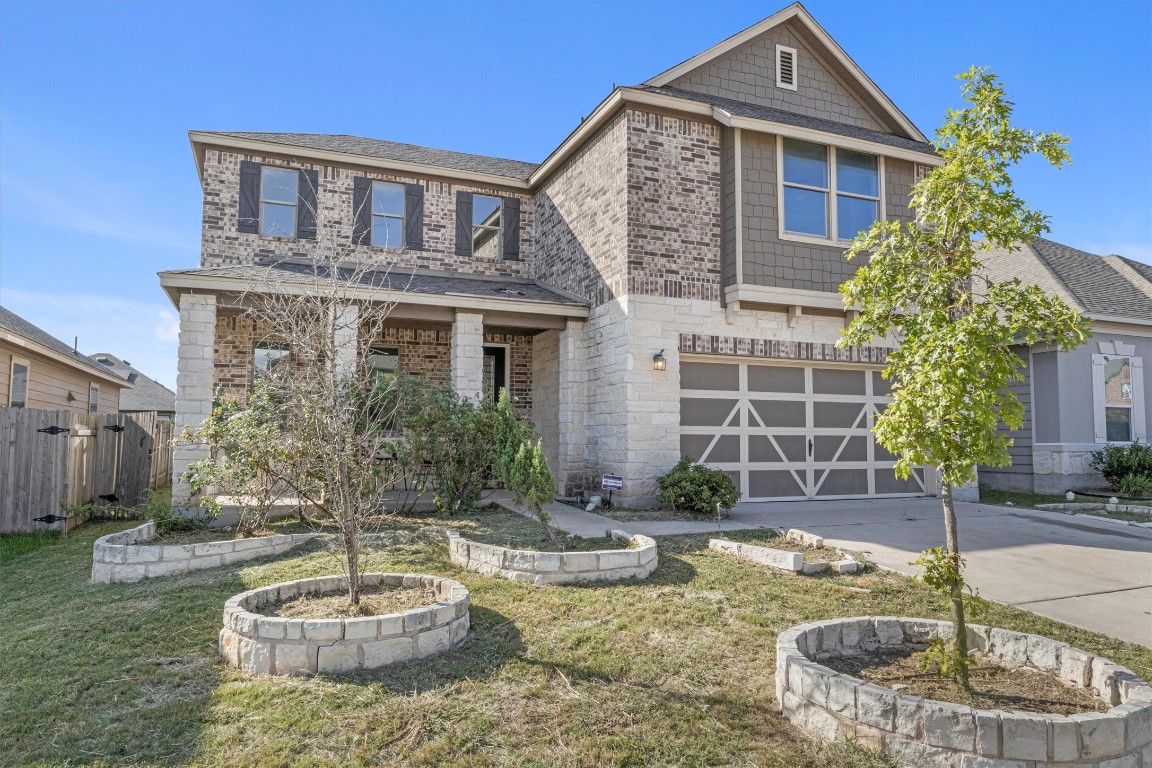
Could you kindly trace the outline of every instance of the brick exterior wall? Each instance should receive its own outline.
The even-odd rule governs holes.
[[[830,120],[858,127],[880,131],[886,130],[838,80],[825,67],[786,23],[768,31],[725,55],[669,83],[672,87]],[[776,87],[776,57],[775,48],[777,44],[797,49],[797,87],[795,91]]]
[[[267,258],[309,257],[326,251],[345,259],[364,261],[380,260],[401,268],[423,268],[502,276],[527,276],[533,252],[533,197],[505,190],[386,173],[364,168],[346,168],[293,160],[290,156],[254,155],[210,147],[206,149],[202,184],[204,192],[201,267],[249,264]],[[317,169],[319,178],[317,197],[318,239],[314,240],[274,237],[237,232],[241,159],[293,169]],[[418,251],[352,245],[353,209],[353,179],[357,176],[398,183],[421,183],[424,187],[424,250]],[[521,238],[520,261],[502,259],[498,253],[479,253],[467,258],[455,255],[455,200],[457,190],[504,197],[518,197],[521,202]]]

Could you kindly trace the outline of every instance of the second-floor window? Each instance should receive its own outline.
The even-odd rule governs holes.
[[[372,186],[371,199],[371,245],[380,247],[401,248],[405,245],[404,229],[405,215],[405,188],[403,184],[375,181]]]
[[[317,235],[316,217],[318,184],[318,171],[314,169],[292,169],[245,160],[240,162],[240,180],[237,230],[242,233],[303,239],[315,239]]]
[[[260,234],[285,237],[294,237],[296,233],[297,206],[299,194],[299,174],[294,170],[266,166],[261,169]]]
[[[99,404],[99,385],[94,383],[90,384],[88,411],[91,414],[95,414],[98,412]]]
[[[846,149],[785,138],[782,142],[782,229],[784,233],[826,240],[849,240],[881,217],[879,157]]]
[[[473,255],[499,258],[498,247],[501,223],[501,213],[502,207],[501,198],[477,194],[473,196],[472,223]]]

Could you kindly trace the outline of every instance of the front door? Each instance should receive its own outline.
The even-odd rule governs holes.
[[[483,351],[483,390],[486,397],[497,400],[501,389],[507,388],[507,348],[500,346],[484,346]]]

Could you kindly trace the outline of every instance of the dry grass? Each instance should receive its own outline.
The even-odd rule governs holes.
[[[394,519],[387,545],[367,558],[369,570],[429,573],[458,579],[472,591],[472,636],[462,648],[441,657],[343,677],[283,678],[254,676],[225,667],[215,649],[223,602],[239,591],[276,582],[337,572],[336,562],[323,550],[294,551],[280,559],[131,584],[88,585],[92,540],[129,524],[98,524],[5,563],[0,576],[0,646],[7,650],[0,672],[0,740],[5,764],[301,766],[741,766],[873,768],[891,763],[852,746],[812,744],[781,718],[773,699],[773,648],[777,633],[794,624],[822,618],[871,614],[946,617],[945,606],[936,596],[903,577],[873,572],[861,576],[797,577],[750,565],[706,550],[707,536],[662,539],[659,567],[647,581],[594,586],[537,588],[461,570],[449,564],[442,540],[412,534],[428,519]],[[987,623],[1048,635],[1115,660],[1144,675],[1152,673],[1152,652],[1003,606],[993,606]],[[477,529],[489,524],[481,517],[449,524]]]
[[[437,590],[427,588],[400,588],[380,586],[362,588],[359,605],[353,608],[350,604],[346,593],[321,595],[307,594],[277,604],[262,611],[265,615],[295,618],[319,618],[386,615],[406,611],[410,609],[433,605],[438,599]]]

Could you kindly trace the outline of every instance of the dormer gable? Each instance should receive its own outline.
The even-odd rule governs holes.
[[[665,86],[824,119],[920,141],[928,141],[916,127],[872,81],[798,2],[645,82],[648,86]]]

